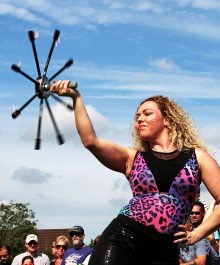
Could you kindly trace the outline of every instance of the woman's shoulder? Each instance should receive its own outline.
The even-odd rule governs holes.
[[[200,165],[207,164],[207,163],[211,165],[213,163],[217,163],[216,158],[215,158],[213,153],[212,153],[207,150],[200,148],[196,148],[195,151],[197,160]]]
[[[213,158],[213,155],[208,151],[204,149],[200,148],[195,148],[195,152],[198,159],[202,159],[208,157]]]

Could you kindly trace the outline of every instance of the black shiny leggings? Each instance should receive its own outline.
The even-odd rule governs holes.
[[[152,228],[147,228],[140,224],[128,219],[127,217],[120,215],[114,219],[104,231],[91,256],[89,263],[89,265],[159,265],[179,265],[179,250],[172,242],[172,238],[165,235],[158,234],[156,230]],[[135,229],[134,230],[134,224],[135,222]]]

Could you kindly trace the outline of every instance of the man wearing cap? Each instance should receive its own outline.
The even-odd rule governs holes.
[[[27,251],[14,257],[14,258],[11,265],[21,265],[23,257],[30,255],[33,257],[34,261],[34,265],[50,265],[50,261],[48,256],[45,254],[38,251],[38,237],[34,234],[29,234],[26,238],[25,242],[25,246],[27,250]]]
[[[75,226],[69,231],[69,235],[71,238],[73,247],[65,251],[63,259],[61,265],[76,265],[78,264],[87,265],[91,254],[93,250],[91,247],[85,245],[84,242],[84,236],[85,238],[84,229],[80,226]]]

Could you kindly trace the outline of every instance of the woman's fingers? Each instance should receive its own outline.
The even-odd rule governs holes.
[[[68,85],[70,81],[68,80],[58,80],[60,81],[55,81],[52,85],[50,89],[51,92],[56,93],[61,96],[71,96],[75,94],[74,90],[68,87]]]
[[[174,234],[174,235],[175,238],[174,243],[180,243],[186,241],[187,241],[187,233],[185,232],[178,232]]]
[[[190,245],[191,243],[191,232],[187,231],[181,231],[179,232],[178,232],[174,234],[175,240],[173,242],[177,244],[178,243],[184,244],[186,245]]]

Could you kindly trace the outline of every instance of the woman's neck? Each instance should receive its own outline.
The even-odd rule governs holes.
[[[173,145],[169,143],[170,144],[158,144],[150,145],[150,149],[156,152],[166,153],[170,153],[176,150],[177,150],[176,146]]]
[[[62,262],[62,258],[61,257],[57,257],[57,259],[55,261],[55,265],[60,265]]]

